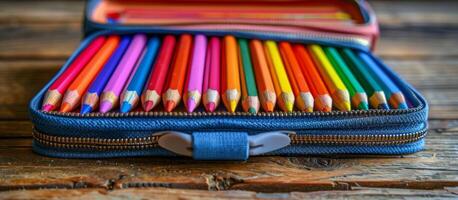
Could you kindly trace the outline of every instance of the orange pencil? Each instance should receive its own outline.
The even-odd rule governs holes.
[[[303,45],[299,44],[295,44],[297,45],[293,45],[293,49],[298,62],[301,68],[310,90],[314,98],[314,109],[318,111],[330,112],[332,109],[332,99],[326,87],[317,70],[311,57]]]
[[[286,71],[288,75],[294,94],[296,97],[296,106],[302,111],[313,112],[313,108],[314,100],[307,83],[305,78],[300,69],[299,64],[295,56],[290,43],[286,42],[280,42],[279,45],[280,52],[282,56]]]
[[[240,81],[239,64],[237,46],[236,39],[232,36],[225,36],[223,44],[223,53],[222,59],[223,57],[222,68],[222,94],[223,102],[229,112],[235,112],[236,108],[241,96],[241,88]]]
[[[250,47],[253,66],[255,73],[256,84],[259,91],[259,97],[264,111],[269,112],[273,112],[275,107],[276,101],[276,95],[274,86],[267,62],[262,44],[259,40],[251,40],[250,43]]]
[[[91,60],[80,73],[72,83],[67,90],[64,96],[62,104],[60,108],[60,112],[69,112],[76,108],[79,104],[82,96],[86,91],[89,85],[93,80],[117,47],[120,41],[120,37],[115,35],[113,36],[109,36],[108,38],[100,49],[94,56]]]
[[[192,36],[188,34],[184,34],[180,36],[180,37],[176,52],[174,56],[174,61],[171,67],[171,71],[170,71],[165,89],[166,90],[163,94],[162,97],[165,109],[167,112],[171,112],[179,103],[182,95],[185,79],[186,81],[186,75],[188,63],[191,52],[190,53],[192,42]]]

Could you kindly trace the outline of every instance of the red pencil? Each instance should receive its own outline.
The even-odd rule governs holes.
[[[192,40],[192,36],[188,34],[184,34],[180,36],[179,41],[174,58],[174,63],[173,61],[172,67],[168,76],[167,84],[165,86],[166,91],[163,93],[162,98],[165,110],[168,112],[170,112],[179,104],[183,91],[184,84],[186,79],[186,75],[189,59],[191,52]]]
[[[51,111],[55,109],[58,104],[59,106],[61,101],[64,93],[72,82],[84,67],[98,51],[105,42],[105,37],[101,36],[95,39],[74,59],[70,65],[59,77],[49,88],[45,95],[42,105],[42,111]]]
[[[171,60],[173,55],[173,51],[175,47],[176,41],[175,37],[171,35],[168,35],[164,37],[162,45],[159,53],[154,64],[153,69],[150,74],[149,82],[147,83],[147,87],[141,98],[144,111],[150,111],[159,103],[162,92]]]

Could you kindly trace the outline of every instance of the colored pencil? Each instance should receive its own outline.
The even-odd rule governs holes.
[[[259,98],[264,111],[269,112],[273,112],[276,104],[276,92],[273,81],[271,76],[269,67],[267,63],[267,60],[262,43],[258,40],[251,40],[250,45],[251,55],[253,63],[253,66],[257,87],[260,93]]]
[[[408,107],[405,98],[403,94],[399,88],[392,80],[392,79],[387,76],[385,72],[383,72],[379,65],[370,57],[366,53],[362,52],[357,52],[357,54],[366,65],[367,69],[376,80],[382,88],[384,91],[387,99],[391,107],[397,109],[407,109]]]
[[[245,112],[256,113],[259,111],[260,103],[258,96],[258,91],[257,91],[255,79],[249,50],[248,43],[246,39],[238,39],[239,49],[239,55],[240,61],[239,66],[241,84],[242,100],[242,107]]]
[[[196,35],[194,39],[194,45],[192,59],[189,71],[187,82],[187,88],[183,97],[183,100],[188,112],[193,112],[195,108],[199,105],[201,99],[203,82],[204,77],[205,65],[206,52],[207,44],[207,38],[203,35]]]
[[[152,69],[149,76],[150,77],[145,90],[142,95],[142,103],[144,111],[149,111],[153,109],[157,105],[161,99],[162,93],[166,79],[168,70],[173,56],[173,51],[175,47],[176,41],[175,37],[171,35],[166,35],[163,39],[161,47],[159,53]]]
[[[141,34],[136,34],[133,38],[131,43],[122,58],[116,69],[113,73],[110,79],[102,92],[99,111],[105,113],[109,111],[117,105],[119,97],[132,71],[135,66],[138,59],[143,51],[147,39],[145,35]]]
[[[62,97],[64,93],[75,78],[85,66],[98,51],[104,43],[106,38],[102,36],[95,39],[75,58],[64,72],[53,82],[47,91],[44,98],[42,105],[42,110],[47,112],[56,109],[56,107],[60,105]]]
[[[286,71],[288,75],[294,94],[296,98],[296,106],[302,111],[309,112],[313,112],[314,100],[307,83],[305,78],[301,70],[298,62],[295,56],[290,43],[288,42],[280,42],[279,45],[280,52],[282,56]]]
[[[278,49],[277,44],[273,41],[268,40],[264,42],[264,46],[266,54],[267,59],[275,88],[278,101],[278,104],[283,111],[288,112],[292,112],[293,110],[295,99],[289,80]]]
[[[220,58],[221,48],[220,41],[218,37],[212,37],[209,42],[207,50],[205,69],[204,75],[203,88],[203,102],[204,106],[207,111],[212,112],[216,109],[219,103],[220,97],[219,90],[220,92],[220,83],[221,63]]]
[[[317,45],[309,45],[308,48],[314,60],[317,65],[318,71],[320,72],[321,76],[326,84],[329,91],[333,100],[333,105],[338,109],[342,111],[350,111],[351,107],[350,98],[348,90],[340,78],[330,62],[326,56],[321,46]]]
[[[372,108],[379,109],[389,109],[389,107],[386,99],[385,94],[380,85],[373,78],[365,65],[357,56],[351,49],[341,49],[340,52],[355,76],[359,81],[362,86],[366,92],[369,99],[369,102]]]
[[[180,102],[186,77],[187,68],[189,59],[191,52],[192,40],[192,36],[187,34],[180,35],[180,37],[175,54],[174,59],[171,70],[169,74],[166,86],[165,85],[166,90],[162,96],[164,107],[167,112],[171,112]]]
[[[65,94],[60,108],[60,112],[70,112],[80,104],[81,97],[86,91],[88,87],[93,80],[97,75],[118,45],[120,40],[119,36],[114,35],[107,38],[104,44],[87,65],[83,69],[68,88]]]
[[[232,36],[224,36],[223,48],[222,77],[222,99],[224,104],[229,112],[235,112],[239,101],[241,96],[240,76],[238,56],[236,39]]]
[[[309,53],[303,45],[297,44],[293,46],[294,52],[302,72],[308,84],[310,90],[314,98],[314,110],[319,111],[326,112],[330,112],[332,109],[332,99],[325,84],[321,78],[313,61]]]
[[[323,47],[324,50],[328,58],[336,71],[346,86],[350,94],[352,103],[354,108],[363,110],[367,110],[369,108],[367,95],[363,88],[351,71],[338,52],[336,48],[330,47]]]
[[[99,97],[106,84],[110,78],[113,72],[118,64],[129,44],[132,37],[127,36],[123,36],[115,52],[111,56],[93,82],[92,82],[84,96],[82,102],[81,110],[80,113],[83,114],[89,113],[97,107],[99,102]]]
[[[128,112],[137,105],[145,84],[150,73],[153,62],[155,60],[158,49],[160,45],[160,39],[157,37],[153,37],[149,39],[144,55],[139,63],[138,68],[133,74],[132,79],[127,86],[126,90],[123,94],[121,98],[121,107],[120,111],[126,113],[124,112]]]

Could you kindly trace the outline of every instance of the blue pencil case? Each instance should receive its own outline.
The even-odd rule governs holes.
[[[427,129],[428,104],[418,91],[402,79],[371,52],[377,38],[378,30],[374,14],[366,2],[359,0],[331,0],[319,1],[309,0],[285,2],[281,1],[251,1],[225,0],[217,3],[212,1],[142,1],[92,0],[87,3],[84,26],[85,37],[78,48],[53,78],[31,101],[29,107],[31,119],[34,125],[33,132],[33,150],[37,153],[51,157],[74,158],[97,158],[147,156],[186,156],[198,160],[247,160],[250,156],[273,155],[289,156],[306,155],[357,154],[407,154],[419,151],[423,148]],[[379,109],[321,112],[282,111],[251,113],[237,111],[233,113],[224,111],[208,112],[201,110],[190,113],[183,111],[168,112],[157,110],[149,112],[139,111],[124,113],[115,110],[111,112],[82,114],[75,112],[62,113],[57,111],[45,112],[41,110],[42,101],[48,88],[92,40],[101,35],[122,34],[134,34],[143,33],[148,35],[181,34],[202,34],[208,36],[219,36],[232,35],[238,38],[281,41],[304,44],[316,44],[341,48],[348,48],[368,55],[379,65],[381,69],[400,89],[409,103],[409,109],[395,109],[385,110]],[[228,20],[232,15],[226,14],[221,18],[202,19],[191,10],[204,11],[209,2],[215,7],[224,8],[232,5],[236,11],[239,6],[241,11],[254,7],[268,10],[274,6],[293,12],[314,13],[313,8],[327,14],[333,13],[333,9],[347,14],[352,19],[341,23],[323,23],[314,19],[305,19],[301,21],[267,20],[263,21],[248,19]],[[152,20],[149,12],[156,9],[160,13],[180,9],[190,12],[185,17],[166,14],[161,15],[163,20]],[[132,11],[128,18],[122,15]],[[211,12],[223,12],[216,9]]]

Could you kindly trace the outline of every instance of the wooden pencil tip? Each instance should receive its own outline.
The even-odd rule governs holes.
[[[60,110],[60,112],[70,112],[72,110],[72,106],[69,104],[65,102],[61,105]]]
[[[267,105],[265,106],[266,112],[273,112],[274,110],[275,104],[271,102],[266,102],[265,104]]]
[[[168,112],[172,112],[176,105],[176,103],[172,101],[166,101],[165,104],[165,110]]]
[[[212,112],[214,112],[216,108],[216,104],[214,102],[210,102],[206,104],[206,107],[207,111]]]
[[[47,105],[43,105],[42,108],[43,111],[48,112],[54,110],[54,106],[49,104],[45,104]]]
[[[231,101],[230,102],[230,112],[235,112],[237,107],[237,101],[233,100]]]

